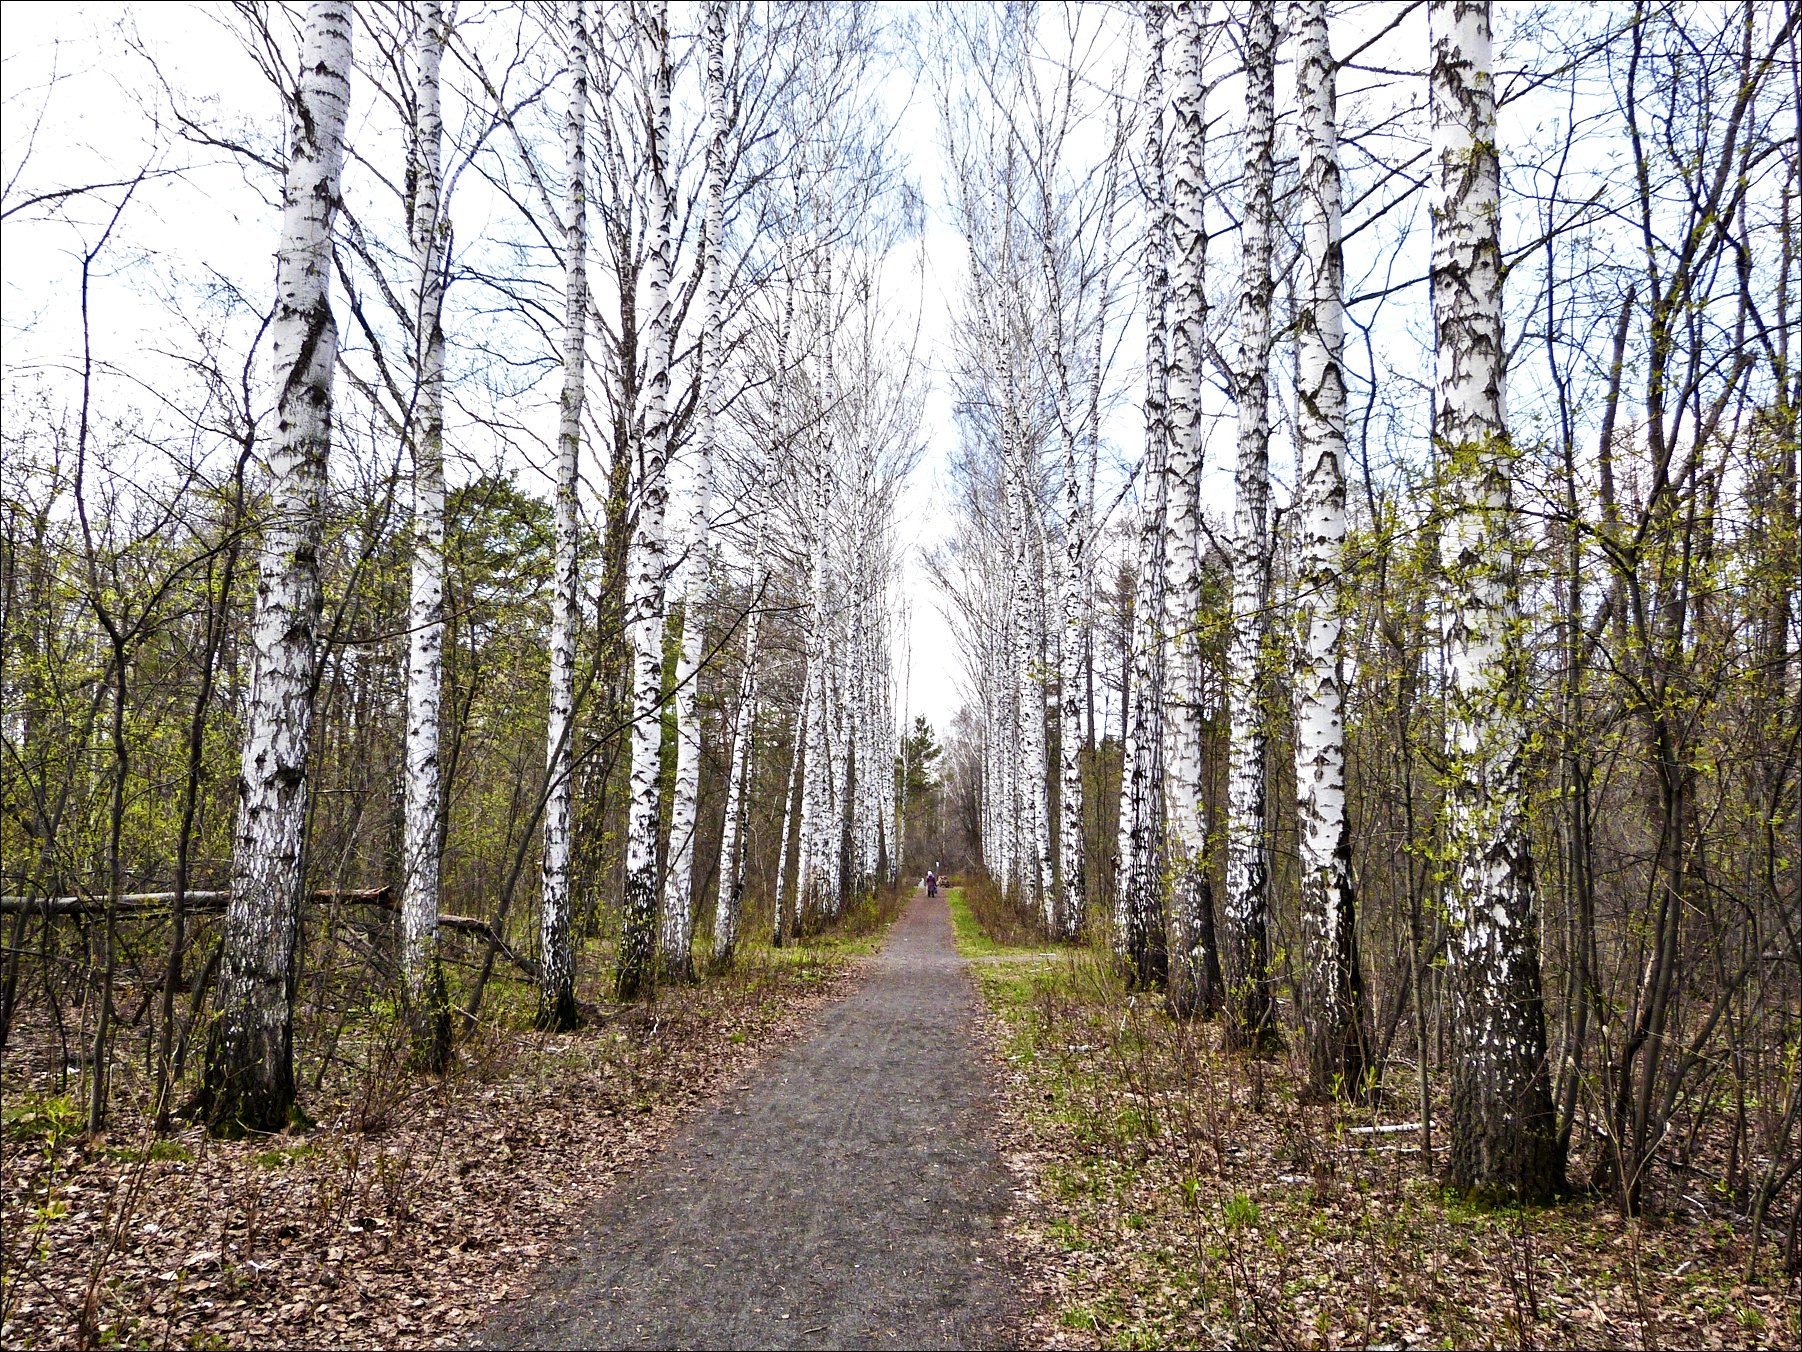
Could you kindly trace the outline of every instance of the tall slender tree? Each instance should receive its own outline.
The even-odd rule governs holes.
[[[305,889],[308,764],[322,599],[319,559],[332,424],[332,391],[338,333],[329,298],[333,225],[339,202],[351,68],[351,6],[341,0],[316,0],[306,10],[277,258],[276,305],[271,325],[277,409],[270,463],[270,509],[264,528],[251,641],[252,656],[231,879],[218,982],[218,1011],[208,1050],[200,1106],[214,1131],[275,1130],[287,1125],[295,1104],[292,1037],[299,920]]]
[[[1515,456],[1505,420],[1499,165],[1488,0],[1435,0],[1430,4],[1434,251],[1432,302],[1437,335],[1434,432],[1446,497],[1440,546],[1445,595],[1441,606],[1447,689],[1446,839],[1453,870],[1445,898],[1451,932],[1448,948],[1454,1038],[1448,1180],[1453,1186],[1531,1199],[1549,1198],[1564,1188],[1564,1158],[1551,1103],[1540,980],[1535,889],[1522,781],[1527,746],[1523,721],[1525,654],[1521,636],[1511,486]]]
[[[586,121],[588,94],[589,37],[583,0],[569,0],[566,10],[570,86],[564,124],[566,176],[563,251],[565,302],[556,484],[549,697],[540,926],[540,989],[537,1019],[541,1028],[568,1029],[579,1021],[574,992],[575,960],[570,874],[573,758],[575,637],[578,621],[578,479],[585,383],[585,337],[588,315]]]
[[[1218,1006],[1218,967],[1205,856],[1208,832],[1202,742],[1200,631],[1202,601],[1200,477],[1202,456],[1201,394],[1207,308],[1205,270],[1207,238],[1204,218],[1205,126],[1203,64],[1206,0],[1177,0],[1173,7],[1173,171],[1169,177],[1174,314],[1171,326],[1169,382],[1169,445],[1165,476],[1168,486],[1166,636],[1167,647],[1164,776],[1169,842],[1169,978],[1166,1003],[1177,1018],[1210,1013]]]
[[[1229,755],[1223,955],[1226,960],[1226,1045],[1251,1049],[1267,1047],[1275,1038],[1275,1014],[1269,968],[1270,842],[1267,809],[1269,747],[1271,554],[1268,468],[1269,444],[1268,372],[1271,342],[1276,23],[1274,0],[1253,0],[1245,21],[1246,108],[1238,388],[1238,432],[1232,548],[1232,625],[1228,654]]]
[[[705,208],[702,232],[702,318],[699,337],[702,355],[694,468],[684,552],[673,584],[684,614],[675,688],[675,730],[678,742],[667,868],[664,888],[661,945],[665,973],[680,979],[692,978],[693,878],[701,754],[701,730],[697,712],[702,636],[702,600],[712,557],[708,520],[712,496],[721,355],[720,234],[723,228],[724,177],[726,166],[726,104],[724,70],[724,5],[714,0],[706,6],[703,73],[707,131]]]
[[[1169,304],[1168,229],[1163,150],[1163,69],[1167,6],[1160,0],[1149,0],[1145,7],[1147,62],[1142,104],[1147,225],[1145,260],[1147,294],[1146,337],[1145,451],[1139,472],[1141,516],[1126,730],[1113,943],[1132,981],[1147,988],[1164,980],[1167,953],[1161,903],[1163,691],[1162,667],[1167,481],[1165,466],[1169,432],[1165,329]]]
[[[744,877],[745,836],[745,783],[751,771],[756,742],[758,645],[761,610],[752,610],[747,622],[744,662],[728,755],[727,777],[711,965],[717,972],[731,965],[738,937]],[[761,575],[753,589],[754,596],[761,591]]]
[[[1298,496],[1299,542],[1296,578],[1300,643],[1295,680],[1296,722],[1295,745],[1302,918],[1307,937],[1305,1000],[1311,1088],[1318,1093],[1359,1093],[1368,1062],[1357,947],[1345,781],[1344,664],[1342,649],[1344,560],[1346,534],[1344,328],[1342,288],[1341,195],[1335,109],[1335,79],[1325,0],[1300,0],[1290,8],[1297,47],[1297,80],[1300,123],[1303,293],[1296,318],[1297,434],[1302,473]]]
[[[644,427],[638,455],[636,527],[632,538],[627,615],[633,655],[631,758],[625,875],[616,987],[620,999],[634,998],[649,980],[657,935],[658,851],[661,822],[660,765],[662,732],[666,474],[671,438],[670,388],[673,341],[670,153],[672,80],[667,1],[658,0],[640,16],[641,39],[647,50],[650,86],[645,100],[649,162],[647,215],[648,363]]]
[[[441,151],[440,70],[449,32],[439,0],[417,0],[411,11],[415,102],[409,179],[414,193],[409,225],[415,275],[411,317],[414,393],[410,430],[413,459],[413,515],[404,801],[404,878],[401,904],[402,958],[407,1009],[416,1060],[431,1071],[443,1070],[450,1051],[449,1005],[438,947],[443,820],[440,744],[443,677],[445,558],[444,389],[445,338],[442,324],[446,229],[441,216]]]

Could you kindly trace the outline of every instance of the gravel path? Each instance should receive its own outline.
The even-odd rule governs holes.
[[[1010,1183],[985,1132],[991,1093],[972,1033],[979,1001],[953,945],[945,902],[920,893],[897,922],[868,975],[852,994],[827,1008],[806,1038],[779,1054],[673,1141],[643,1178],[623,1183],[603,1200],[569,1263],[543,1273],[539,1292],[512,1306],[482,1337],[488,1347],[962,1347],[1012,1342],[1012,1282],[1000,1233]]]

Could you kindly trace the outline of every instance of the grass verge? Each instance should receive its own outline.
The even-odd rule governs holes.
[[[1422,1165],[1411,1134],[1369,1131],[1384,1122],[1367,1110],[1303,1102],[1299,1064],[1241,1059],[1218,1050],[1212,1027],[1170,1021],[1157,996],[1128,993],[1102,956],[1081,951],[1058,963],[977,963],[975,973],[991,1014],[988,1029],[1005,1069],[1003,1144],[1036,1196],[1023,1219],[1023,1242],[1042,1310],[1028,1340],[1050,1347],[1272,1346],[1293,1347],[1776,1347],[1795,1344],[1797,1290],[1777,1276],[1745,1285],[1746,1236],[1730,1219],[1705,1209],[1625,1221],[1605,1201],[1580,1199],[1553,1208],[1475,1208],[1444,1191]],[[996,956],[1013,947],[995,942],[953,892],[952,915],[966,956]]]

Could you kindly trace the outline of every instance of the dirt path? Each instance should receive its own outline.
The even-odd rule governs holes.
[[[857,990],[827,1009],[805,1039],[778,1056],[672,1142],[645,1175],[608,1195],[566,1263],[543,1273],[541,1290],[511,1309],[483,1334],[486,1347],[959,1347],[1010,1342],[1010,1278],[1000,1234],[1010,1183],[984,1131],[993,1104],[971,1030],[980,1004],[954,948],[945,903],[918,893]]]

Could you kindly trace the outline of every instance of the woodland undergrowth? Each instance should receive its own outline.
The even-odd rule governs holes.
[[[1261,1060],[1222,1053],[1211,1024],[1172,1021],[1157,994],[1128,992],[1104,957],[1089,949],[1030,948],[1025,936],[1008,931],[1005,943],[963,943],[991,1012],[987,1030],[1002,1069],[1007,1161],[1034,1198],[1019,1224],[1040,1310],[1032,1340],[1047,1346],[1777,1347],[1795,1344],[1797,1284],[1783,1275],[1774,1245],[1750,1268],[1745,1224],[1679,1207],[1624,1219],[1607,1198],[1577,1197],[1553,1207],[1475,1207],[1442,1187],[1422,1163],[1413,1133],[1381,1131],[1404,1110],[1307,1101],[1299,1051]],[[952,913],[984,918],[1009,911],[979,885],[952,895]]]
[[[730,973],[622,1005],[605,997],[610,953],[583,955],[585,1026],[568,1035],[534,1032],[535,989],[526,980],[496,975],[478,1028],[460,1043],[452,1072],[437,1079],[407,1069],[404,1031],[392,1009],[378,1002],[349,1016],[306,1101],[312,1119],[283,1134],[223,1142],[193,1127],[158,1137],[149,1118],[122,1093],[112,1130],[87,1136],[77,1092],[63,1092],[41,1050],[57,1040],[24,1009],[4,1064],[5,1110],[0,1146],[4,1255],[0,1276],[0,1341],[8,1348],[67,1346],[445,1346],[466,1344],[499,1303],[526,1291],[538,1266],[571,1237],[598,1195],[642,1166],[675,1126],[844,987],[898,910],[897,896],[856,905],[830,929],[782,949],[744,943]]]

